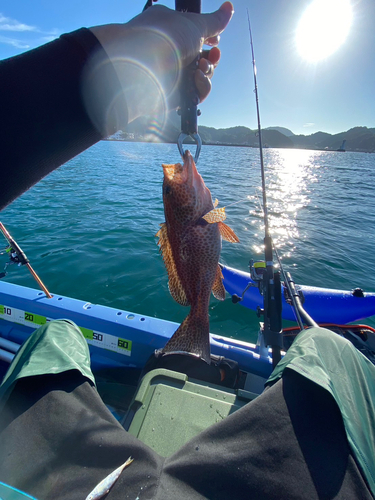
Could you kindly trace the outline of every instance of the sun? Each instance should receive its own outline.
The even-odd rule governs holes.
[[[335,52],[344,42],[349,32],[352,20],[352,12],[350,0],[314,0],[307,8],[299,22],[296,33],[296,42],[298,51],[303,58],[311,62],[315,62],[326,58]]]

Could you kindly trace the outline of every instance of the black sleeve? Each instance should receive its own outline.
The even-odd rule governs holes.
[[[120,83],[113,67],[96,37],[87,29],[81,29],[72,33],[63,35],[57,40],[15,57],[0,62],[0,108],[1,112],[0,129],[0,175],[0,210],[49,173],[104,137],[117,131],[121,113],[121,123],[127,123],[127,108],[120,91]],[[86,110],[88,100],[97,102],[94,119]],[[92,77],[88,70],[93,59],[100,74],[100,82],[96,79],[98,71]],[[94,80],[94,84],[85,89],[83,82],[84,77],[87,81]]]

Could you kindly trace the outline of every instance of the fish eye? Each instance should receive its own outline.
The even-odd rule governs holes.
[[[172,191],[172,188],[168,185],[167,184],[164,188],[164,193],[165,195],[169,195]]]

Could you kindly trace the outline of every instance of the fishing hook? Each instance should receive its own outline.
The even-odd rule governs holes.
[[[195,141],[196,145],[196,150],[194,160],[196,164],[198,161],[202,145],[202,141],[200,136],[198,133],[192,134],[181,132],[179,135],[177,142],[178,149],[182,158],[184,156],[183,141],[188,137],[190,137]]]

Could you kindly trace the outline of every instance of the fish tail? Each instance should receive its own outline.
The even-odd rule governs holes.
[[[178,351],[182,351],[198,355],[201,358],[209,364],[211,363],[210,356],[209,317],[203,317],[200,315],[193,314],[191,311],[162,350],[163,353],[168,353]]]

